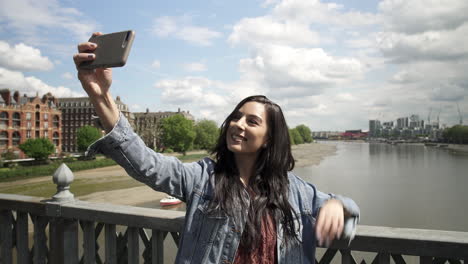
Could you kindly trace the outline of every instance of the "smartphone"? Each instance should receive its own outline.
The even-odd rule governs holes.
[[[79,66],[80,69],[92,69],[99,68],[116,67],[120,67],[124,66],[127,60],[135,36],[135,32],[131,30],[126,31],[118,32],[100,35],[98,36],[92,36],[89,40],[89,42],[97,43],[98,47],[94,50],[95,58],[93,61],[88,61],[82,62]]]

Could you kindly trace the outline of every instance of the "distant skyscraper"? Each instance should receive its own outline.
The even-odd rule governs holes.
[[[369,120],[369,136],[373,137],[378,136],[379,136],[381,128],[381,124],[379,120]]]
[[[409,127],[409,121],[408,117],[401,117],[403,118],[398,118],[397,121],[397,125],[396,127],[400,129]]]

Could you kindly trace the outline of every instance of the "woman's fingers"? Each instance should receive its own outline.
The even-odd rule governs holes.
[[[73,58],[74,61],[76,66],[78,67],[81,62],[94,60],[95,58],[95,54],[91,53],[78,53],[74,55]]]
[[[78,44],[77,48],[79,53],[90,52],[94,51],[97,47],[97,45],[96,43],[88,42],[85,42]]]
[[[333,199],[325,203],[323,207],[320,210],[316,226],[316,233],[319,245],[324,245],[328,246],[334,238],[339,238],[343,230],[344,222],[344,217],[342,204],[338,201]]]

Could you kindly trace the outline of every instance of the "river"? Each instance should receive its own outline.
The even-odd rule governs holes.
[[[321,143],[337,145],[337,155],[328,157],[317,166],[297,168],[293,171],[305,180],[314,184],[321,191],[346,195],[354,199],[361,208],[361,224],[368,225],[460,231],[468,231],[468,196],[466,190],[468,186],[468,154],[417,144],[408,144],[392,145],[380,143],[374,143],[333,141]]]

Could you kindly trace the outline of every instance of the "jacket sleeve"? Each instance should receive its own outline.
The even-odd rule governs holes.
[[[351,199],[347,197],[339,195],[331,194],[327,194],[318,190],[315,190],[314,209],[313,213],[314,217],[318,217],[319,211],[323,204],[330,199],[335,199],[339,200],[342,204],[344,209],[347,213],[347,217],[345,215],[343,232],[341,238],[350,242],[354,238],[356,231],[356,227],[359,221],[360,215],[360,210],[357,204]]]
[[[146,146],[142,140],[132,129],[126,118],[121,113],[119,120],[112,130],[107,134],[95,142],[88,148],[87,155],[92,155],[96,153],[101,153],[112,159],[122,166],[130,176],[154,189],[154,190],[164,192],[186,202],[194,187],[194,182],[201,179],[203,172],[204,162],[184,163],[174,157],[169,157],[155,152]]]

